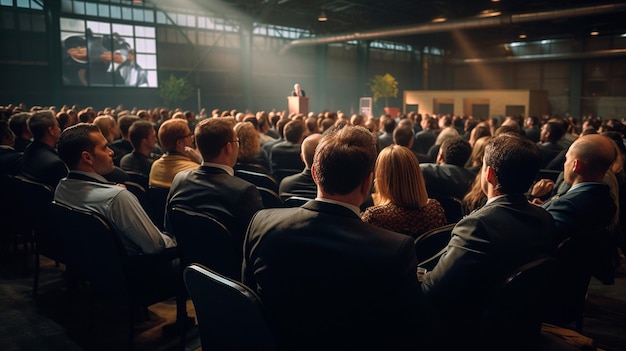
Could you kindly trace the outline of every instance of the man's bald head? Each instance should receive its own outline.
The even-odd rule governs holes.
[[[571,170],[575,165],[572,163],[576,160],[582,164],[576,168],[575,172],[581,179],[581,181],[602,181],[605,174],[611,166],[616,157],[616,149],[612,140],[605,136],[598,134],[588,134],[580,137],[572,143],[566,156],[566,172]]]
[[[306,137],[302,143],[301,148],[302,157],[307,169],[310,169],[312,164],[313,164],[313,160],[316,148],[323,135],[319,133],[315,133]]]

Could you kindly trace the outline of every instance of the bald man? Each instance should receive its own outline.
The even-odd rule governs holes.
[[[578,138],[568,149],[564,166],[564,181],[571,186],[567,192],[544,203],[542,207],[550,213],[555,221],[557,238],[560,242],[569,237],[566,244],[557,249],[557,257],[560,261],[559,271],[555,278],[551,300],[546,322],[562,326],[566,326],[581,316],[585,306],[585,297],[591,277],[596,277],[606,284],[611,284],[614,280],[614,270],[611,260],[615,252],[615,245],[611,244],[612,232],[611,228],[617,208],[609,187],[604,181],[605,175],[615,159],[617,150],[610,138],[598,134],[590,134]]]
[[[315,150],[322,136],[321,134],[316,133],[308,136],[302,142],[300,155],[305,165],[304,170],[300,173],[294,175],[288,176],[281,180],[279,188],[279,195],[283,201],[292,196],[299,196],[314,199],[317,193],[317,187],[313,180],[311,173],[311,167]]]

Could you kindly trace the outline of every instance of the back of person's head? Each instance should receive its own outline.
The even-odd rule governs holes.
[[[31,116],[32,114],[28,112],[19,112],[12,115],[9,119],[9,127],[13,132],[16,136],[20,136],[24,134],[24,132],[28,131],[27,121]]]
[[[132,115],[124,115],[118,119],[118,125],[121,133],[123,137],[125,137],[129,136],[129,130],[132,124],[138,121],[140,121],[140,118],[136,116]]]
[[[408,148],[398,145],[390,145],[381,151],[377,158],[375,170],[375,188],[380,200],[379,205],[385,205],[391,203],[403,208],[418,209],[426,205],[428,198],[424,180],[418,160]]]
[[[395,144],[402,146],[409,147],[409,144],[414,137],[413,129],[411,127],[407,126],[400,126],[394,130],[393,135],[393,140]]]
[[[350,124],[354,126],[359,125],[363,126],[365,123],[365,118],[363,115],[359,114],[353,114],[350,119]]]
[[[494,135],[495,136],[506,133],[511,133],[523,135],[522,133],[522,129],[516,124],[503,124],[495,130]]]
[[[336,121],[330,118],[323,118],[321,125],[323,134],[325,132],[330,128],[334,126],[335,122]]]
[[[56,114],[56,116],[59,126],[62,130],[70,126],[71,122],[70,116],[67,112],[61,111]]]
[[[238,122],[234,128],[236,135],[239,139],[240,144],[239,149],[238,159],[241,161],[253,161],[255,157],[260,151],[260,139],[259,134],[255,128],[251,123],[247,122]]]
[[[479,123],[476,127],[474,127],[470,133],[470,139],[469,141],[471,145],[477,140],[482,137],[487,136],[491,136],[491,132],[489,127],[487,125]]]
[[[283,138],[284,140],[284,129],[286,125],[286,124],[290,122],[290,120],[286,118],[282,118],[277,122],[277,126],[276,126],[278,134],[279,134],[280,138]]]
[[[109,115],[103,115],[95,118],[93,124],[97,125],[102,133],[109,142],[111,142],[119,136],[119,129],[117,123],[113,117]]]
[[[136,151],[140,148],[142,141],[150,136],[151,130],[154,130],[154,126],[153,123],[143,120],[138,120],[132,124],[129,128],[129,135],[130,141]]]
[[[318,133],[319,131],[318,125],[317,118],[316,116],[310,116],[306,118],[305,122],[308,133],[309,134]]]
[[[619,149],[614,147],[614,141],[610,138],[601,134],[591,134],[580,137],[572,143],[568,151],[576,159],[583,162],[586,166],[581,170],[583,176],[602,179],[604,175],[609,169],[617,156]]]
[[[481,166],[483,161],[484,154],[485,148],[488,142],[492,138],[489,136],[485,136],[480,138],[474,143],[470,157],[466,163],[466,167],[472,167]]]
[[[143,110],[138,110],[136,115],[137,115],[138,118],[145,120],[149,120],[151,117],[150,113],[148,111],[141,109]]]
[[[384,117],[382,121],[382,125],[383,129],[386,133],[392,133],[396,126],[396,122],[393,118],[389,117]]]
[[[528,139],[518,134],[502,134],[489,140],[485,148],[484,161],[483,167],[488,166],[494,170],[498,184],[496,188],[501,192],[505,194],[520,194],[524,193],[528,190],[540,168],[542,156],[539,146]]]
[[[85,123],[80,123],[67,128],[61,133],[57,146],[58,154],[62,161],[71,169],[76,169],[84,151],[92,153],[96,145],[95,144],[91,137],[91,133],[100,133],[100,129],[95,124]]]
[[[449,138],[443,141],[440,148],[440,152],[443,157],[446,164],[454,165],[462,167],[464,166],[472,152],[472,148],[468,142],[463,139],[459,137]]]
[[[176,145],[178,140],[185,137],[189,136],[190,132],[187,121],[183,119],[168,119],[159,127],[158,134],[159,143],[166,152],[172,152],[176,151]]]
[[[556,119],[550,119],[544,126],[546,132],[549,133],[547,140],[551,142],[556,142],[561,139],[565,132],[565,128],[563,123],[560,120]]]
[[[334,129],[322,138],[316,150],[313,163],[313,168],[318,186],[327,194],[345,195],[355,190],[373,171],[377,155],[375,136],[365,128],[358,126],[346,126],[339,129]]]
[[[229,118],[210,118],[202,121],[195,127],[195,134],[196,144],[204,160],[209,161],[218,157],[223,147],[228,143],[236,139],[233,123],[233,119]]]
[[[302,143],[301,150],[306,168],[310,169],[313,164],[314,157],[316,148],[319,144],[320,140],[322,139],[322,135],[318,133],[315,133],[308,136],[304,139]]]
[[[96,117],[96,112],[91,109],[87,108],[85,108],[78,113],[78,116],[79,122],[88,123],[92,123]]]
[[[257,130],[259,130],[259,126],[258,121],[256,117],[257,116],[250,115],[245,117],[244,116],[243,122],[247,122],[252,124],[255,128]]]
[[[302,139],[304,135],[304,129],[305,127],[303,121],[294,120],[289,122],[285,125],[283,133],[284,133],[284,139],[292,143],[297,144],[301,143]]]
[[[459,134],[457,130],[453,127],[446,127],[441,130],[435,141],[435,145],[441,145],[445,140],[450,139],[458,138]]]
[[[11,129],[10,130],[8,121],[4,120],[0,120],[0,145],[13,146],[14,144],[15,139],[15,135]]]
[[[41,140],[46,134],[49,128],[54,127],[57,123],[55,115],[53,111],[49,110],[38,110],[31,115],[27,122],[30,131],[32,135],[34,140]]]

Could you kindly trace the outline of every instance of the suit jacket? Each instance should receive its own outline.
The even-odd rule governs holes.
[[[297,92],[294,90],[292,90],[290,95],[293,96],[298,96]],[[304,97],[306,96],[305,91],[301,89],[300,92],[301,95],[300,96]]]
[[[543,209],[528,202],[523,194],[499,197],[459,221],[452,231],[447,251],[441,258],[433,270],[424,275],[422,287],[428,301],[441,316],[443,327],[453,331],[462,343],[471,342],[473,335],[480,335],[480,319],[491,294],[513,269],[535,259],[552,253],[555,241],[554,222],[551,216]],[[467,343],[464,348],[470,349]]]
[[[274,325],[280,350],[397,350],[414,349],[424,341],[425,345],[435,324],[422,302],[422,296],[416,274],[417,262],[411,237],[385,230],[362,222],[357,214],[344,206],[313,200],[300,207],[285,209],[268,209],[260,211],[254,216],[247,233],[244,249],[243,282],[258,293],[267,308]]]
[[[542,155],[542,159],[541,168],[545,169],[550,162],[563,150],[563,147],[555,143],[550,142],[546,142],[542,144],[541,143],[540,147]]]
[[[22,158],[23,154],[17,151],[12,148],[1,146],[0,149],[0,173],[3,174],[17,175],[20,174]]]
[[[461,200],[470,189],[473,182],[476,176],[472,171],[463,167],[447,164],[441,164],[428,163],[424,164],[420,164],[420,166],[424,179],[429,198],[454,197]]]
[[[283,201],[292,196],[300,196],[313,199],[317,196],[317,186],[314,182],[310,168],[305,168],[302,172],[294,175],[288,176],[282,179],[279,186],[279,195]]]
[[[39,141],[33,141],[24,152],[22,160],[22,174],[26,177],[49,185],[54,189],[62,178],[66,177],[69,171],[66,165],[59,157],[55,149]]]
[[[392,133],[391,133],[384,132],[377,136],[377,150],[379,154],[385,147],[386,147],[393,144],[393,137]]]
[[[133,151],[133,147],[130,141],[122,139],[118,139],[109,144],[109,146],[114,152],[113,159],[115,166],[120,166],[120,161],[123,156],[132,152]]]
[[[434,132],[430,130],[423,130],[417,133],[416,132],[414,139],[413,150],[423,154],[427,154],[431,146],[435,144],[436,136]]]
[[[285,140],[272,146],[269,153],[269,157],[271,166],[271,173],[278,169],[291,169],[298,170],[303,169],[305,165],[300,156],[301,148],[301,144],[296,144]]]
[[[228,174],[225,170],[207,165],[203,165],[196,169],[183,171],[175,176],[167,198],[167,209],[165,221],[166,229],[171,230],[167,213],[175,205],[179,204],[191,207],[200,212],[207,213],[214,215],[227,227],[238,245],[242,244],[245,231],[254,213],[263,208],[261,196],[256,187],[252,184],[240,178]]]

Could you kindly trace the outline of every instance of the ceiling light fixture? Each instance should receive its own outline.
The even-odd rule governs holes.
[[[591,36],[595,36],[599,35],[599,31],[594,29],[594,31],[593,29],[590,33]]]
[[[494,17],[498,16],[502,14],[501,11],[496,10],[492,9],[488,9],[480,12],[477,17],[479,18],[483,18]]]
[[[526,39],[527,37],[528,36],[524,33],[520,33],[519,36],[520,39]]]
[[[441,23],[447,21],[447,18],[444,16],[439,16],[432,19],[433,24],[434,23]]]
[[[324,10],[322,10],[318,16],[318,18],[317,18],[319,22],[326,22],[328,19],[326,15]]]

